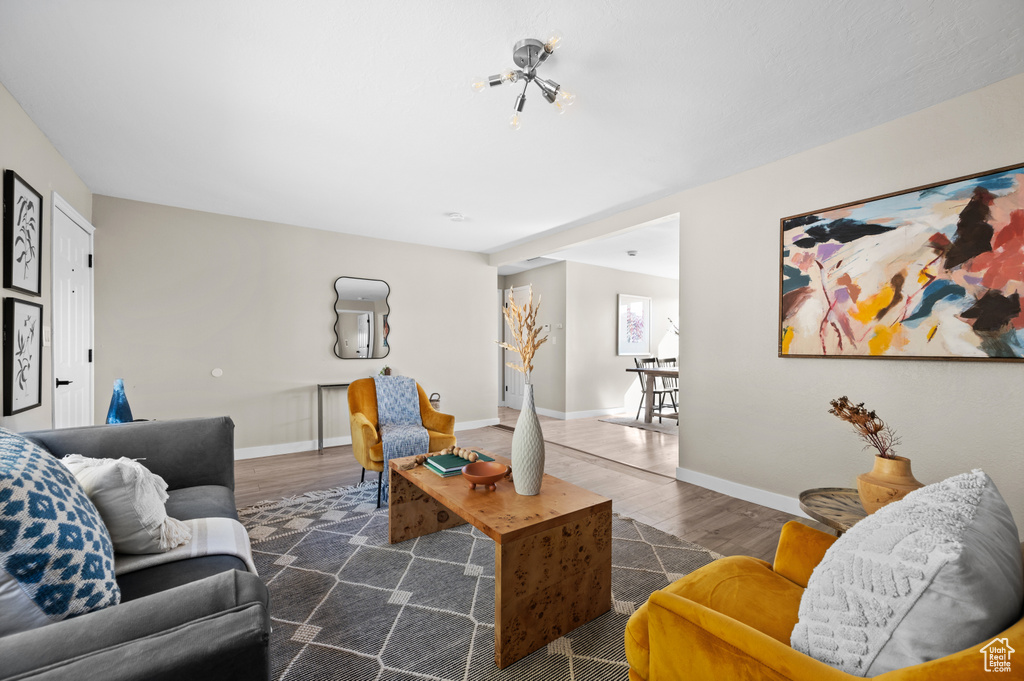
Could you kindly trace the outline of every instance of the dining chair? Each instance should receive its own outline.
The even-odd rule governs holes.
[[[640,402],[635,420],[639,420],[639,416],[645,405],[647,384],[648,379],[655,381],[653,387],[655,400],[659,411],[664,404],[665,393],[670,391],[661,387],[657,377],[649,377],[643,372],[639,373],[642,393]],[[637,368],[643,368],[654,369],[659,368],[660,364],[658,358],[653,357],[644,359],[634,358]],[[659,412],[659,424],[661,421],[661,416]]]
[[[662,376],[657,378],[660,382],[660,389],[656,389],[656,393],[659,399],[658,412],[659,423],[662,423],[662,414],[664,407],[664,401],[667,394],[671,401],[673,409],[676,414],[676,419],[678,424],[678,377],[673,377]],[[678,368],[677,358],[665,358],[657,361],[658,368]]]

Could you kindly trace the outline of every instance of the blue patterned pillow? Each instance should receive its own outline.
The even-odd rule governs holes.
[[[121,595],[114,576],[112,542],[96,509],[72,474],[54,457],[22,436],[0,428],[0,636],[31,629],[118,603]]]

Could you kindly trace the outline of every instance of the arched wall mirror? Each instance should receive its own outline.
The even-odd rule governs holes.
[[[337,340],[334,349],[335,354],[341,359],[377,359],[386,357],[390,350],[388,339],[389,327],[388,319],[389,309],[387,299],[390,289],[385,281],[343,276],[338,278],[335,283],[336,294],[334,331]]]

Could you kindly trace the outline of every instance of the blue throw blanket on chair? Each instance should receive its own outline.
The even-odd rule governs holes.
[[[383,445],[384,475],[381,500],[382,504],[387,504],[389,492],[389,459],[425,453],[429,452],[429,435],[427,429],[423,427],[420,413],[418,392],[415,380],[409,377],[397,376],[378,376],[374,378],[376,390],[379,431]]]

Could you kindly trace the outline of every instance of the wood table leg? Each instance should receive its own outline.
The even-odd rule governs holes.
[[[609,610],[611,606],[611,500],[592,507],[590,514],[538,533],[500,544],[496,547],[495,620],[495,661],[498,668],[503,668]]]
[[[394,470],[389,467],[389,499],[388,503],[389,521],[389,543],[396,543],[467,523],[463,519]]]
[[[653,423],[654,401],[654,391],[655,377],[648,374],[645,386],[645,423]]]

